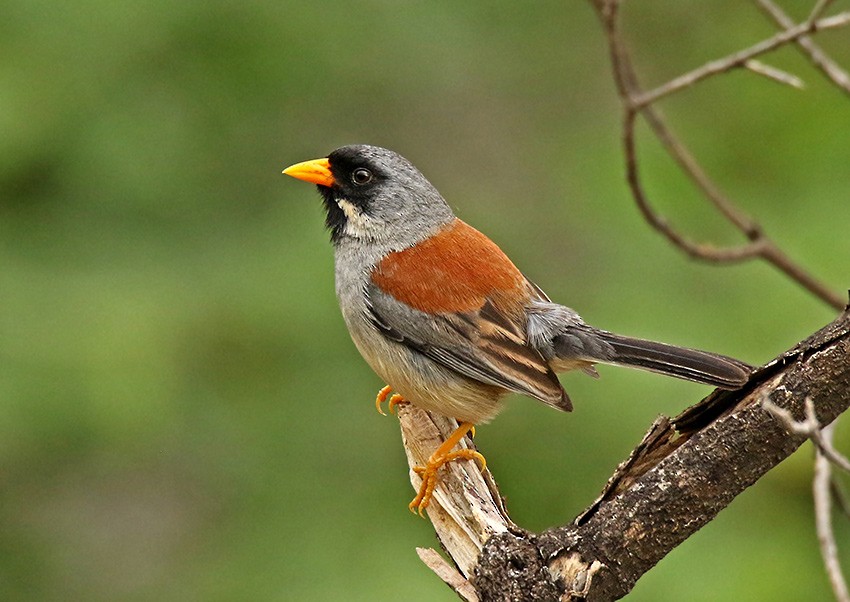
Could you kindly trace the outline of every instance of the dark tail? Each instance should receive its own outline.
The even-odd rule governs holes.
[[[628,337],[598,330],[597,335],[614,349],[614,354],[604,362],[635,367],[726,389],[738,389],[746,383],[752,368],[743,362],[722,355],[645,340]]]

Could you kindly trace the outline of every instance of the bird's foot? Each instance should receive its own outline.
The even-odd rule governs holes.
[[[386,415],[382,408],[382,404],[386,401],[392,389],[390,385],[385,385],[378,393],[376,397],[375,403],[377,411],[382,415]],[[399,394],[394,394],[389,397],[388,407],[389,413],[395,413],[395,407],[402,403],[407,403],[405,399]]]
[[[450,462],[461,459],[476,460],[480,463],[482,472],[486,469],[486,460],[482,454],[474,450],[466,449],[451,451],[469,431],[474,431],[474,425],[468,422],[463,422],[452,434],[431,456],[425,466],[417,466],[412,468],[422,479],[417,495],[410,503],[408,507],[411,512],[417,513],[421,516],[430,503],[434,491],[439,481],[437,473],[440,468]]]

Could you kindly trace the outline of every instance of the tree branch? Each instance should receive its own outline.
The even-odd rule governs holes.
[[[785,30],[749,48],[719,59],[707,63],[701,67],[674,79],[652,90],[632,96],[631,103],[634,109],[638,110],[674,93],[691,86],[711,76],[726,72],[742,66],[749,60],[795,41],[802,37],[815,32],[828,29],[844,27],[850,24],[850,12],[845,12],[834,16],[815,21],[810,20]]]
[[[454,462],[445,469],[428,512],[444,551],[454,563],[456,571],[433,550],[419,550],[420,556],[463,600],[616,600],[627,594],[646,571],[725,508],[734,498],[799,447],[808,435],[790,428],[771,406],[795,420],[805,415],[806,399],[810,399],[816,425],[828,424],[850,406],[850,313],[846,308],[841,317],[754,373],[748,385],[737,391],[717,391],[674,419],[658,418],[633,453],[617,469],[597,500],[570,524],[535,535],[511,523],[490,471],[480,472],[472,461]],[[754,62],[753,58],[788,43],[796,43],[835,84],[848,91],[846,74],[812,43],[809,35],[821,29],[850,25],[850,12],[821,19],[832,0],[818,0],[806,22],[796,25],[768,0],[756,0],[785,30],[752,47],[706,65],[644,93],[618,29],[619,0],[591,0],[605,29],[617,88],[624,107],[623,138],[629,187],[645,219],[676,246],[693,257],[718,263],[762,258],[824,301],[841,310],[843,299],[789,258],[754,221],[724,195],[670,129],[659,109],[651,104],[707,77],[743,66],[788,85],[798,84],[792,76]],[[667,151],[722,216],[746,237],[745,244],[724,248],[694,242],[674,228],[652,207],[640,181],[634,124],[642,115]],[[457,422],[407,406],[399,410],[403,438],[411,467],[424,464],[433,450],[457,428]],[[418,489],[419,477],[411,469],[411,483]],[[471,438],[461,444],[474,447]]]
[[[842,309],[844,302],[840,296],[794,261],[766,235],[760,225],[735,206],[710,179],[685,146],[672,132],[658,109],[650,104],[661,97],[682,89],[685,81],[695,83],[708,76],[739,66],[757,55],[785,44],[803,39],[803,34],[816,31],[822,21],[803,23],[749,49],[710,63],[648,93],[642,91],[632,62],[619,31],[619,0],[591,0],[604,27],[616,85],[624,108],[623,139],[627,181],[637,206],[648,223],[678,248],[693,258],[718,263],[728,263],[760,258],[766,261],[813,294],[836,309]],[[720,248],[704,243],[696,243],[680,232],[655,210],[643,188],[639,172],[635,128],[638,115],[643,115],[664,148],[724,218],[743,234],[749,242],[736,246]],[[840,26],[850,23],[850,13],[841,13],[842,19],[830,18],[829,25]]]
[[[796,420],[788,410],[778,407],[767,400],[763,402],[766,408],[779,418],[788,432],[808,437],[816,447],[816,453],[812,488],[815,512],[815,524],[824,565],[835,595],[837,602],[850,602],[850,593],[839,562],[832,520],[831,504],[834,481],[832,477],[832,465],[836,466],[846,472],[850,472],[850,461],[833,447],[832,442],[835,421],[823,428],[818,420],[813,401],[808,396],[805,400],[805,417],[801,420]]]
[[[772,80],[778,83],[800,90],[806,87],[804,82],[798,77],[771,66],[763,63],[754,59],[751,59],[745,62],[743,66],[752,72]]]
[[[816,456],[813,482],[812,486],[815,509],[815,524],[824,565],[837,602],[850,602],[850,592],[839,561],[832,520],[831,503],[832,469],[831,462],[835,461],[822,452],[820,445]],[[820,433],[822,445],[832,450],[833,423],[824,428]]]
[[[824,75],[846,94],[850,95],[850,75],[836,63],[808,36],[801,36],[796,40],[796,44],[809,59],[815,67],[822,71]],[[783,10],[770,0],[755,0],[760,8],[766,13],[778,24],[786,29],[794,27],[794,22]]]
[[[805,398],[812,398],[820,425],[829,423],[850,406],[850,312],[845,311],[838,319],[755,372],[750,382],[739,391],[717,391],[674,419],[660,417],[628,459],[621,464],[598,499],[570,524],[537,535],[520,529],[508,519],[496,487],[488,473],[482,476],[472,462],[453,463],[436,489],[435,502],[427,511],[445,549],[467,580],[473,582],[480,600],[616,600],[629,592],[640,577],[680,543],[710,521],[739,494],[797,449],[807,437],[789,432],[784,425],[761,401],[767,398],[796,417],[805,416]],[[454,426],[453,422],[408,406],[400,411],[404,442],[447,437]],[[421,463],[434,447],[409,454],[411,464]],[[469,550],[480,546],[480,555],[470,562]],[[462,538],[446,534],[461,531]],[[432,432],[421,438],[420,429]]]
[[[850,461],[836,450],[831,444],[831,431],[823,427],[818,420],[812,400],[808,397],[805,401],[805,418],[799,421],[795,420],[790,412],[775,405],[767,399],[763,401],[765,407],[776,415],[783,423],[787,430],[795,434],[802,435],[810,439],[816,447],[820,455],[844,471],[850,473]]]

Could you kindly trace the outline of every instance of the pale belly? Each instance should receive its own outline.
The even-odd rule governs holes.
[[[352,339],[363,357],[378,376],[407,401],[420,408],[474,424],[486,423],[493,419],[502,408],[501,398],[507,393],[506,389],[474,381],[436,363],[415,351],[387,339],[374,330],[361,336],[351,329]]]

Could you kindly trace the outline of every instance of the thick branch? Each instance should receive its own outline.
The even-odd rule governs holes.
[[[660,421],[601,498],[576,524],[547,532],[536,538],[541,555],[551,563],[563,558],[580,558],[579,566],[587,566],[595,560],[603,564],[588,590],[587,600],[613,600],[627,594],[639,577],[679,544],[716,516],[732,499],[794,451],[807,438],[787,433],[781,422],[759,402],[765,395],[797,416],[803,416],[806,395],[813,398],[821,424],[829,423],[850,405],[850,314],[844,313],[840,319],[759,371],[749,386],[742,391],[716,393],[672,422]]]
[[[612,477],[599,499],[570,524],[538,535],[522,531],[506,519],[494,484],[473,486],[468,477],[449,472],[438,489],[439,506],[430,517],[445,513],[456,516],[464,532],[477,534],[472,539],[480,542],[482,533],[491,534],[473,568],[466,557],[458,563],[468,579],[474,571],[474,581],[480,600],[615,600],[628,593],[640,577],[680,543],[710,521],[739,494],[794,451],[807,437],[789,433],[780,420],[760,402],[766,397],[796,417],[803,417],[806,396],[814,401],[820,424],[828,424],[850,406],[850,314],[846,311],[837,320],[759,370],[743,390],[716,392],[674,419],[660,418],[638,446]],[[445,510],[458,502],[464,508],[470,499],[491,498],[503,519],[480,522],[476,514],[462,515],[463,510]],[[439,426],[442,438],[451,433],[451,423]],[[406,441],[412,435],[405,430]]]

